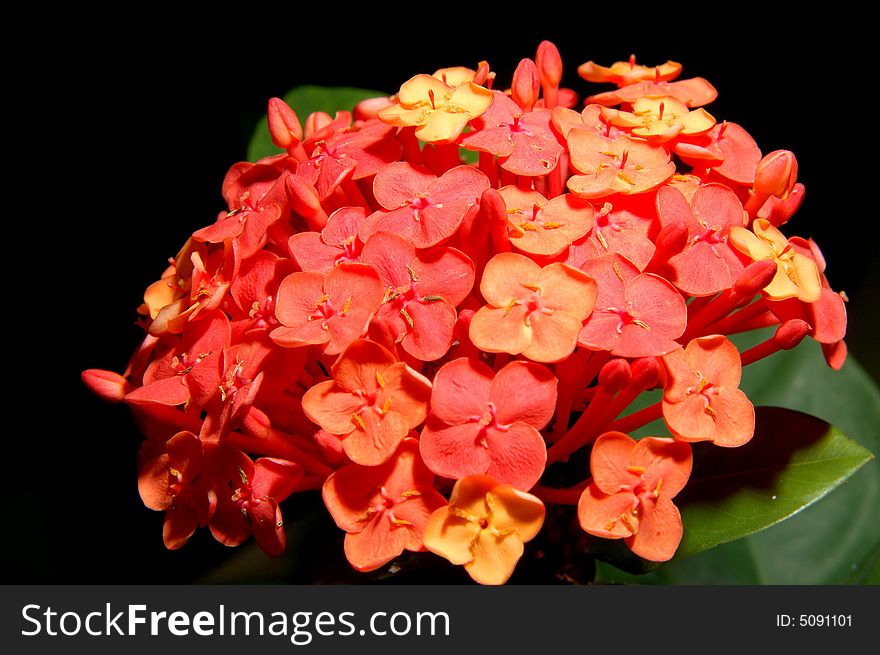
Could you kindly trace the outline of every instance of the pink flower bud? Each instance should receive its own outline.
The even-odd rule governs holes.
[[[640,389],[650,389],[656,386],[660,378],[661,370],[657,357],[643,357],[635,360],[631,365],[632,381],[633,385]]]
[[[736,281],[734,285],[734,290],[738,295],[751,297],[756,293],[770,284],[774,277],[777,271],[777,264],[772,260],[761,260],[752,263],[743,269]]]
[[[302,128],[295,112],[281,98],[270,98],[268,109],[268,121],[270,134],[273,142],[278,148],[288,149],[299,144],[302,139]]]
[[[623,389],[629,385],[632,380],[632,373],[630,365],[625,359],[619,358],[614,358],[605,364],[600,371],[598,378],[599,384],[608,392],[613,394]]]
[[[775,332],[773,339],[780,349],[789,350],[794,348],[811,332],[811,327],[807,322],[800,319],[791,319],[782,324]]]
[[[512,90],[512,97],[523,110],[528,111],[533,107],[538,98],[540,87],[540,80],[537,67],[531,59],[526,58],[521,60],[513,76]]]
[[[83,382],[89,389],[103,400],[109,402],[117,403],[123,401],[125,396],[129,390],[129,384],[127,380],[120,375],[113,372],[99,369],[88,369],[81,374],[81,378]]]
[[[562,61],[558,49],[552,42],[545,40],[538,47],[536,55],[536,62],[540,75],[541,84],[546,87],[558,87],[561,81],[562,75]]]
[[[310,138],[317,132],[333,122],[333,118],[325,112],[313,112],[307,116],[305,127],[305,132],[306,138]]]
[[[795,186],[797,179],[798,166],[797,161],[793,153],[787,150],[777,150],[763,157],[757,167],[754,188],[757,194],[774,196],[783,199],[787,198]]]

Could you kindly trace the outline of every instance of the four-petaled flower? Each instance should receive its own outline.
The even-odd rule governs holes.
[[[684,487],[691,473],[692,459],[690,446],[682,442],[652,437],[647,437],[637,441],[620,432],[608,432],[599,437],[594,444],[590,460],[592,481],[582,494],[578,506],[578,516],[581,527],[590,534],[609,539],[623,538],[628,547],[638,556],[653,561],[667,561],[673,556],[680,542],[683,530],[680,514],[672,500]]]
[[[480,285],[480,291],[488,304],[480,308],[472,318],[469,331],[470,340],[479,348],[488,352],[503,352],[519,354],[538,362],[555,362],[564,359],[574,350],[583,321],[591,314],[597,295],[596,282],[584,272],[561,263],[552,263],[543,268],[528,257],[514,253],[503,253],[495,256],[487,263]]]
[[[492,103],[494,93],[469,81],[453,87],[434,76],[418,74],[402,85],[397,97],[397,103],[379,111],[378,116],[380,120],[395,126],[416,126],[415,135],[423,141],[435,143],[452,142],[459,136],[469,121],[483,114]]]
[[[498,191],[505,202],[507,209],[507,219],[511,229],[510,240],[518,249],[531,254],[553,256],[561,253],[576,240],[587,234],[593,226],[595,211],[590,203],[571,194],[564,194],[548,200],[537,191],[524,191],[515,186],[505,186]]]
[[[400,236],[389,233],[375,233],[364,247],[361,260],[377,270],[385,290],[384,300],[374,320],[384,322],[397,342],[401,342],[404,349],[419,360],[428,361],[440,359],[449,349],[453,341],[453,331],[457,317],[456,308],[470,293],[474,279],[474,265],[468,257],[456,249],[439,246],[417,253],[415,248]]]
[[[654,274],[642,273],[630,262],[618,255],[607,255],[584,263],[582,268],[598,285],[598,294],[593,311],[581,330],[577,340],[579,345],[598,350],[607,350],[618,357],[644,357],[662,355],[678,348],[679,344],[675,341],[684,331],[687,319],[686,306],[681,294],[667,281]]]
[[[302,399],[303,410],[308,418],[328,432],[342,437],[344,451],[355,463],[371,466],[383,463],[389,459],[410,430],[422,423],[426,416],[431,393],[431,382],[402,362],[398,362],[392,353],[374,342],[358,338],[343,352],[333,366],[331,372],[334,379],[318,383],[308,390]]]
[[[771,300],[783,300],[794,297],[808,304],[819,300],[822,294],[822,286],[817,265],[811,258],[799,252],[779,230],[764,219],[755,219],[751,231],[741,227],[731,227],[730,232],[730,244],[753,261],[770,260],[775,262],[777,266],[776,274],[770,284],[762,290]]]
[[[684,348],[669,353],[662,358],[667,372],[662,405],[664,421],[678,440],[692,442],[709,440],[719,446],[734,447],[747,443],[754,435],[755,419],[754,407],[743,391],[738,388],[742,370],[739,350],[725,337],[718,334],[694,339]]]
[[[445,241],[455,233],[468,210],[489,186],[489,181],[482,172],[470,166],[457,166],[447,171],[439,178],[427,169],[404,162],[397,162],[386,167],[375,176],[373,184],[373,190],[376,200],[384,209],[374,213],[361,223],[359,234],[362,241],[366,242],[372,234],[383,231],[395,233],[409,240],[418,248],[427,248]]]
[[[518,175],[534,176],[547,174],[556,167],[559,157],[564,151],[564,146],[550,128],[551,113],[547,110],[537,110],[525,112],[509,97],[495,90],[493,105],[479,118],[474,121],[475,130],[463,137],[461,143],[466,149],[490,153],[499,157],[499,163],[502,168]]]
[[[323,486],[324,503],[339,528],[345,531],[344,550],[348,560],[354,568],[360,571],[372,571],[382,566],[406,550],[423,551],[422,534],[431,513],[445,504],[445,500],[433,487],[434,476],[420,459],[417,440],[408,438],[402,441],[392,459],[379,466],[346,465],[328,477]]]
[[[464,568],[471,577],[480,584],[497,585],[506,583],[524,551],[524,544],[537,536],[543,524],[545,513],[544,505],[538,498],[506,484],[499,484],[490,476],[476,475],[463,478],[454,485],[448,506],[436,510],[428,520],[423,537],[425,548]]]
[[[327,344],[326,349],[327,354],[338,354],[355,339],[362,335],[375,312],[383,301],[384,291],[377,272],[372,267],[362,264],[341,263],[326,275],[315,272],[299,272],[290,274],[280,284],[275,311],[276,316],[282,325],[271,332],[271,338],[281,346],[291,347],[313,344]]]
[[[646,192],[666,182],[676,171],[668,151],[663,147],[636,140],[628,136],[622,136],[612,141],[591,131],[576,128],[569,131],[568,140],[572,167],[580,174],[571,176],[566,184],[574,194],[589,199],[606,197],[615,194],[637,194]]]
[[[532,362],[516,361],[508,364],[496,373],[485,364],[470,358],[459,358],[442,366],[435,376],[431,400],[431,414],[421,435],[420,446],[422,455],[429,468],[442,477],[459,479],[468,475],[484,474],[523,490],[531,489],[543,473],[546,460],[546,447],[540,431],[554,415],[557,380],[546,367]]]

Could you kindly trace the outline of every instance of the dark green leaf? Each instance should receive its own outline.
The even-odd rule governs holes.
[[[841,484],[872,457],[870,452],[843,434],[839,429],[808,415],[780,408],[758,407],[755,436],[748,444],[738,448],[719,448],[707,443],[694,446],[694,470],[687,486],[677,500],[686,530],[676,557],[681,559],[729,541],[755,533],[788,518],[817,501]]]
[[[379,91],[348,87],[326,87],[309,85],[292,88],[283,98],[294,110],[303,124],[309,114],[316,111],[323,111],[333,116],[337,111],[344,110],[351,111],[357,103],[368,98],[390,95]],[[249,144],[247,157],[250,162],[281,152],[272,142],[268,130],[268,119],[264,116],[258,123]]]

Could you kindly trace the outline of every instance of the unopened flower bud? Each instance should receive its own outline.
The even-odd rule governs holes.
[[[295,112],[281,99],[276,97],[269,100],[268,109],[268,122],[270,134],[273,142],[278,148],[288,149],[297,145],[301,142],[303,134],[301,125]]]
[[[774,196],[783,199],[787,198],[795,186],[797,179],[798,166],[797,161],[793,153],[787,150],[777,150],[763,157],[757,167],[754,188],[757,194]]]
[[[526,111],[531,110],[538,98],[540,89],[540,80],[537,67],[531,59],[526,58],[521,60],[513,76],[513,80],[511,92],[513,98],[521,108]]]
[[[546,87],[558,87],[562,78],[562,61],[558,49],[552,42],[545,40],[538,47],[535,60],[539,71],[541,84]]]

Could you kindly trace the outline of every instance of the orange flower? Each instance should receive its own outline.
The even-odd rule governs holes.
[[[672,177],[676,169],[668,151],[660,146],[654,146],[627,136],[620,137],[611,142],[607,139],[592,131],[575,128],[569,132],[568,141],[572,167],[581,175],[573,175],[568,181],[568,188],[578,196],[590,199],[609,196],[616,193],[628,195],[642,193],[653,189]]]
[[[508,222],[514,229],[510,236],[511,243],[519,249],[530,254],[553,256],[560,254],[574,242],[587,234],[593,228],[595,211],[590,203],[571,194],[564,194],[548,200],[538,191],[524,191],[512,185],[500,188],[499,193],[506,203]]]
[[[684,348],[665,355],[663,360],[667,373],[662,405],[663,416],[673,435],[679,440],[692,442],[709,440],[720,446],[733,447],[743,445],[751,439],[754,433],[755,419],[754,407],[744,392],[738,388],[742,371],[740,352],[725,336],[713,335],[694,339]]]
[[[369,466],[381,464],[390,458],[409,431],[419,425],[426,418],[431,392],[431,384],[426,378],[395,358],[388,350],[371,341],[357,339],[343,352],[332,368],[333,380],[321,382],[310,388],[302,398],[302,408],[307,417],[329,433],[342,436],[344,451],[356,463]]]
[[[578,74],[587,81],[599,83],[613,83],[622,86],[642,81],[653,81],[657,82],[673,80],[681,73],[682,68],[681,64],[671,61],[652,67],[636,64],[635,55],[631,55],[627,62],[616,62],[609,67],[605,67],[590,61],[578,66]]]
[[[668,141],[679,135],[690,136],[705,133],[715,125],[715,118],[701,108],[690,111],[686,104],[670,96],[642,97],[635,101],[632,112],[604,108],[602,112],[603,118],[610,124],[629,130],[635,135],[654,143],[660,143]]]
[[[683,529],[679,511],[671,501],[684,487],[690,475],[692,464],[691,448],[688,444],[667,439],[649,437],[636,441],[621,432],[608,432],[598,438],[592,450],[590,465],[593,481],[584,491],[577,506],[580,526],[589,534],[610,539],[624,538],[627,545],[637,556],[653,561],[667,561],[673,556],[681,540]]]
[[[501,253],[492,258],[486,265],[479,289],[489,304],[482,307],[474,314],[469,331],[470,339],[477,347],[488,352],[504,352],[523,355],[538,362],[554,362],[562,360],[574,350],[582,323],[591,314],[597,295],[596,282],[580,270],[561,263],[553,263],[543,268],[527,257],[513,253]]]
[[[500,485],[490,476],[476,475],[460,479],[453,489],[448,506],[434,511],[424,528],[423,543],[427,549],[464,568],[475,581],[481,584],[499,585],[507,582],[524,551],[524,545],[538,534],[543,524],[545,513],[544,505],[538,498],[506,484]]]

